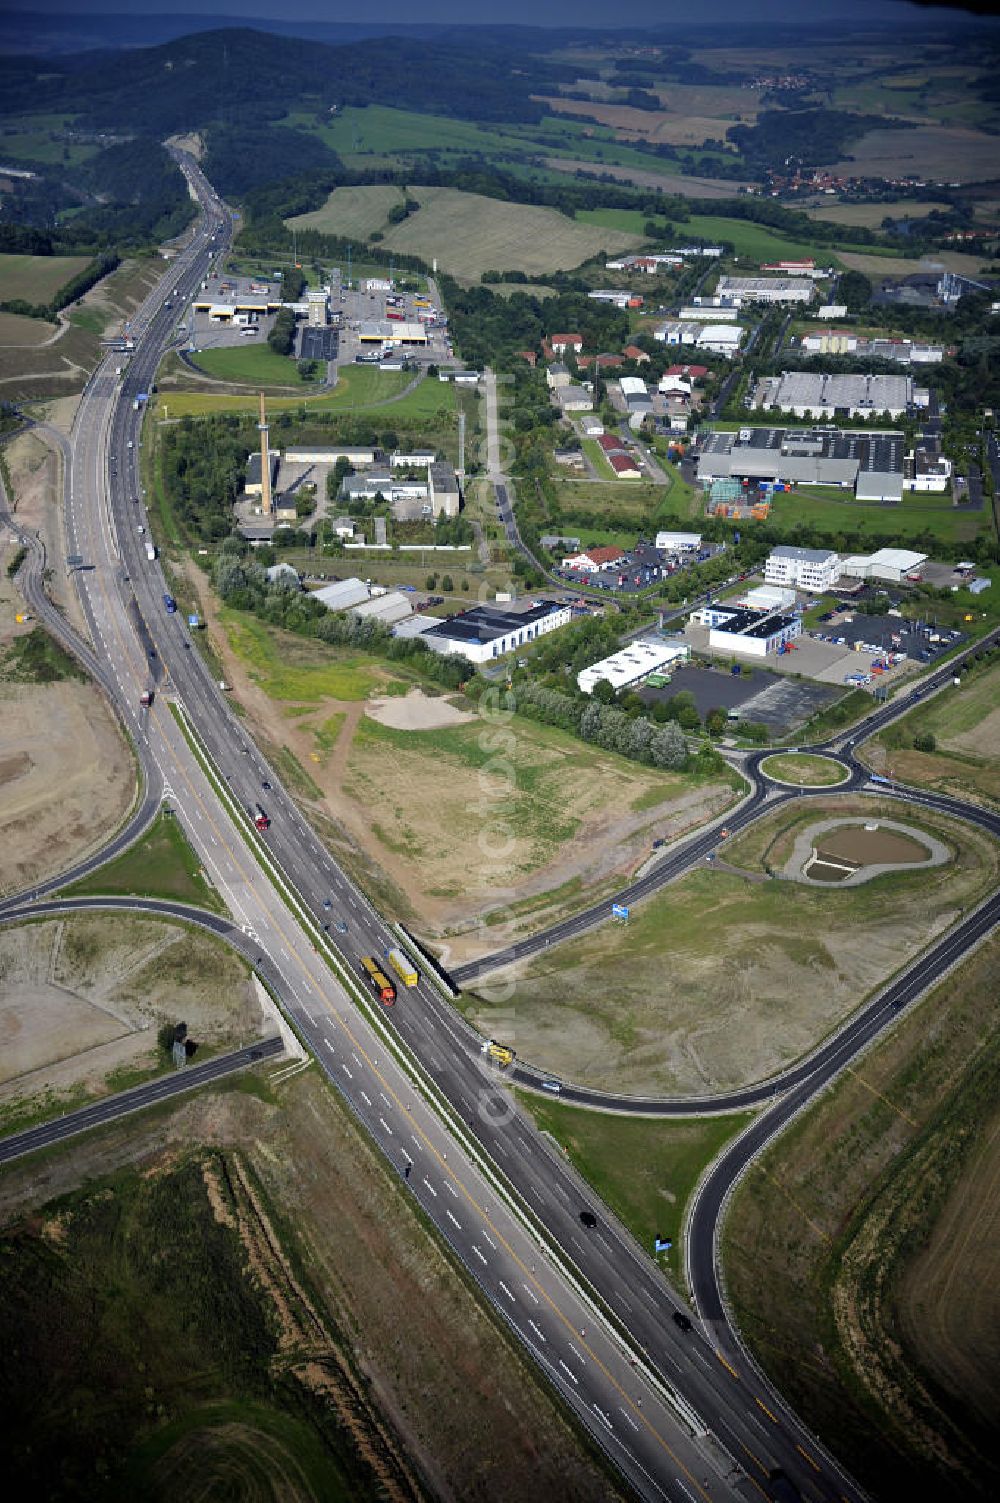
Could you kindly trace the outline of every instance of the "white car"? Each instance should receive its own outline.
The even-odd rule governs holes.
[[[145,527],[141,524],[137,526],[137,531],[139,535],[145,535]]]

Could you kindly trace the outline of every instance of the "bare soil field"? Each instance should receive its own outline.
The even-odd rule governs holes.
[[[498,1497],[546,1497],[557,1503],[611,1503],[620,1496],[520,1354],[487,1315],[402,1193],[397,1176],[371,1148],[312,1068],[278,1085],[254,1076],[223,1091],[203,1091],[170,1107],[88,1135],[61,1152],[10,1166],[4,1173],[0,1218],[9,1227],[19,1220],[37,1229],[39,1207],[89,1181],[138,1165],[148,1183],[169,1178],[192,1145],[205,1145],[210,1166],[221,1164],[231,1191],[206,1167],[206,1190],[217,1216],[227,1217],[252,1257],[282,1335],[281,1350],[293,1376],[329,1406],[362,1444],[399,1457],[428,1493],[446,1503],[484,1503]],[[294,1503],[310,1495],[294,1486],[292,1451],[256,1459],[273,1484],[258,1495]],[[205,1496],[181,1464],[172,1494],[184,1503]],[[58,1215],[47,1215],[42,1229],[55,1247],[66,1231]],[[177,1464],[177,1446],[166,1453]]]
[[[84,639],[89,639],[89,632],[76,589],[67,571],[63,505],[64,459],[54,442],[38,429],[20,435],[7,446],[6,456],[14,493],[10,500],[21,524],[40,535],[45,546],[47,567],[46,592]],[[13,614],[22,608],[20,599],[4,577],[0,584],[0,645],[4,639],[2,633],[10,628]],[[77,404],[75,396],[52,401],[49,405],[50,422],[62,432],[69,432]],[[17,601],[8,617],[4,606],[8,593]]]
[[[723,1247],[726,1279],[739,1321],[758,1358],[804,1417],[876,1497],[990,1498],[1000,1484],[995,1444],[1000,1378],[997,1307],[998,1241],[996,1186],[1000,1161],[996,1095],[1000,1026],[1000,942],[994,935],[921,1003],[905,1012],[897,1026],[786,1132],[742,1183],[727,1222]]]
[[[479,1027],[514,1044],[522,1057],[565,1079],[624,1092],[704,1093],[762,1080],[802,1055],[851,1013],[869,992],[956,920],[962,907],[995,880],[999,857],[989,840],[945,821],[920,820],[956,854],[941,867],[878,876],[864,886],[830,891],[766,876],[787,860],[802,820],[811,825],[824,813],[875,815],[871,804],[811,797],[806,815],[780,811],[721,852],[725,864],[694,871],[633,909],[627,925],[611,922],[518,966],[495,972],[476,993],[504,997],[502,1023],[471,997],[466,1010]]]
[[[644,139],[653,142],[699,146],[709,139],[724,139],[729,124],[737,123],[736,118],[725,119],[680,106],[674,107],[671,87],[658,92],[660,99],[667,107],[661,112],[643,110],[628,105],[552,97],[542,98],[542,102],[555,113],[584,114],[598,123],[616,131],[620,140]],[[750,107],[744,117],[750,124],[756,117],[756,97],[748,90],[743,93]],[[699,92],[707,94],[713,91],[707,89]]]
[[[270,753],[301,805],[357,879],[399,917],[417,921],[425,934],[446,945],[452,962],[498,946],[488,914],[504,915],[512,898],[532,907],[517,923],[524,933],[544,922],[547,894],[584,896],[590,885],[632,872],[649,853],[651,838],[680,834],[722,811],[734,796],[728,784],[699,784],[614,758],[550,728],[515,719],[504,758],[514,769],[510,792],[488,772],[493,752],[484,725],[445,696],[403,694],[415,686],[379,660],[272,633],[285,671],[280,679],[264,657],[245,646],[242,620],[222,622],[202,572],[191,568],[187,575],[208,625],[209,642],[247,715],[248,729]]]
[[[22,315],[0,312],[0,349],[19,349],[34,348],[52,339],[59,331],[59,325]]]
[[[68,1096],[100,1094],[121,1073],[152,1070],[157,1064],[157,1027],[166,1022],[187,1021],[191,1038],[203,1046],[220,1047],[247,1041],[269,1031],[245,964],[209,936],[158,920],[118,914],[113,917],[78,915],[0,931],[0,1114],[25,1113]]]
[[[673,175],[629,167],[620,167],[609,163],[553,157],[545,158],[545,165],[553,170],[566,173],[583,172],[611,177],[618,181],[661,190],[666,193],[696,198],[732,198],[743,184],[735,181],[704,178],[678,174]]]
[[[439,267],[457,276],[477,281],[484,269],[517,270],[533,276],[577,266],[602,249],[612,253],[630,249],[641,243],[641,236],[571,220],[554,209],[504,202],[448,188],[411,186],[408,193],[419,201],[421,209],[385,234],[384,247],[438,261]]]
[[[916,125],[903,130],[875,129],[867,133],[851,146],[851,157],[828,168],[833,174],[894,178],[913,176],[922,179],[962,182],[992,181],[998,174],[997,137],[979,131],[955,126]]]

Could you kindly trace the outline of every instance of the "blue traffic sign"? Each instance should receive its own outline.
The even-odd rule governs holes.
[[[612,916],[617,919],[628,920],[630,911],[627,906],[619,904],[612,904]]]

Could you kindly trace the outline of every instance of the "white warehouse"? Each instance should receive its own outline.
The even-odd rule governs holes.
[[[577,676],[577,684],[582,693],[591,694],[599,681],[607,680],[616,691],[640,682],[651,674],[662,670],[678,660],[685,660],[690,657],[690,647],[684,643],[667,643],[652,639],[639,639],[607,658],[582,670]]]

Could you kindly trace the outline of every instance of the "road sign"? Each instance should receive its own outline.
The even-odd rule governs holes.
[[[619,920],[628,921],[630,911],[627,906],[619,904],[612,904],[612,917]]]
[[[654,1241],[654,1250],[657,1254],[668,1251],[673,1247],[672,1239],[664,1238],[657,1236]]]

